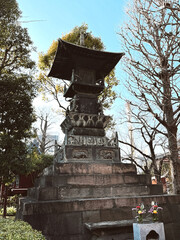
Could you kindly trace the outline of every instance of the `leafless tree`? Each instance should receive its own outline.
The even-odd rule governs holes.
[[[128,130],[129,128],[129,135],[130,141],[122,139],[122,136],[119,141],[121,145],[129,146],[131,152],[124,151],[123,155],[122,160],[129,160],[142,170],[146,174],[152,174],[156,176],[159,183],[161,179],[161,174],[163,159],[161,161],[157,161],[157,156],[159,152],[166,152],[166,137],[161,137],[160,139],[159,133],[161,132],[159,128],[161,124],[156,121],[150,120],[148,114],[144,113],[144,114],[138,111],[137,112],[129,107],[128,111],[131,111],[124,115],[124,121],[129,125]]]
[[[50,118],[49,114],[42,111],[37,116],[37,117],[40,121],[40,126],[36,135],[37,139],[39,143],[39,149],[42,154],[48,153],[46,152],[55,145],[53,141],[49,136],[48,132],[53,123]]]
[[[167,135],[168,142],[171,160],[173,164],[174,178],[174,193],[180,192],[180,181],[178,181],[177,169],[179,165],[178,158],[177,136],[179,123],[180,123],[180,86],[179,82],[180,66],[180,29],[178,13],[180,10],[180,5],[178,0],[164,1],[166,0],[134,0],[130,2],[127,13],[129,16],[129,20],[121,29],[119,34],[123,42],[124,50],[126,54],[124,61],[125,71],[129,74],[129,79],[127,79],[126,86],[130,93],[135,97],[129,102],[142,114],[148,114],[161,125],[164,129],[163,133]]]

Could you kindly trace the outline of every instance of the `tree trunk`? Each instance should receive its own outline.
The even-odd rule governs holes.
[[[3,183],[1,183],[0,194],[0,199],[2,202],[3,196]]]
[[[174,194],[179,193],[180,193],[180,185],[179,187],[180,182],[178,180],[178,173],[177,175],[178,169],[178,155],[177,138],[177,129],[175,126],[171,132],[169,129],[168,134],[168,138],[170,154],[170,159],[172,162],[172,180],[173,192]]]
[[[161,180],[161,171],[158,170],[156,166],[154,166],[154,174],[156,178],[157,182],[157,183],[161,184],[162,183]]]
[[[167,124],[166,129],[167,129],[168,137],[168,142],[169,146],[170,156],[172,163],[173,171],[172,182],[173,188],[173,192],[175,195],[178,191],[179,193],[177,169],[178,165],[177,166],[178,160],[178,156],[177,137],[177,128],[176,123],[174,119],[174,114],[171,100],[172,98],[171,88],[170,84],[170,80],[168,76],[168,73],[166,73],[166,75],[162,80],[163,84],[164,98],[163,96],[164,108],[164,112]]]
[[[4,188],[4,201],[3,206],[4,204],[3,209],[3,218],[6,218],[7,212],[7,193],[8,189],[6,185]]]

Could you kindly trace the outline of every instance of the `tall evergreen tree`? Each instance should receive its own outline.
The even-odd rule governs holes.
[[[32,48],[32,42],[28,34],[27,29],[21,27],[18,23],[21,13],[18,7],[16,0],[5,0],[7,1],[0,0],[0,78],[0,167],[0,180],[5,184],[12,180],[14,176],[25,169],[26,139],[30,137],[31,133],[31,125],[34,120],[32,101],[35,95],[35,87],[31,73],[35,65],[35,63],[31,60],[30,55]]]

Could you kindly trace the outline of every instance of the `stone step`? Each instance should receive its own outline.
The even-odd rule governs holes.
[[[166,240],[175,240],[179,239],[180,233],[179,227],[180,221],[180,195],[147,195],[149,196],[120,197],[81,199],[73,199],[45,201],[40,201],[30,198],[25,198],[20,200],[21,204],[17,214],[17,218],[29,222],[33,228],[43,231],[43,233],[49,240],[55,231],[57,237],[53,240],[66,239],[79,239],[77,240],[93,239],[90,230],[86,229],[85,224],[90,223],[101,223],[108,221],[132,220],[136,221],[133,215],[132,209],[143,202],[147,211],[148,211],[152,201],[157,202],[163,209],[160,215],[160,221],[165,222]],[[68,238],[63,238],[67,234],[73,234]],[[122,239],[121,237],[117,239]]]
[[[52,186],[57,187],[69,185],[74,185],[79,186],[83,185],[92,186],[107,186],[125,184],[151,184],[151,180],[149,175],[122,174],[118,174],[106,175],[108,174],[103,175],[99,174],[83,175],[78,174],[78,175],[67,175],[60,174],[62,175],[52,176],[43,176],[40,178],[36,180],[35,186],[37,187],[41,186],[42,187],[50,187]]]
[[[115,163],[99,163],[81,162],[83,163],[77,162],[78,163],[74,162],[72,163],[70,162],[66,163],[57,163],[50,167],[45,169],[44,172],[45,175],[68,174],[72,175],[79,174],[117,174],[128,173],[135,174],[137,173],[136,168],[137,167],[133,164]]]
[[[118,239],[125,240],[133,240],[133,226],[134,220],[132,219],[130,220],[112,221],[106,221],[94,223],[89,222],[84,224],[87,229],[91,232],[91,234],[94,238],[98,240],[99,239],[98,237],[96,238],[96,236],[100,236],[100,239],[105,240],[120,240]],[[103,231],[103,235],[102,237],[102,233]]]
[[[32,188],[28,190],[28,196],[41,201],[57,200],[64,199],[74,199],[78,198],[82,199],[91,198],[114,197],[127,196],[134,196],[138,195],[140,196],[154,194],[162,194],[162,186],[160,185],[139,185],[141,184],[135,185],[126,184],[118,186],[116,185],[110,187],[106,186],[100,186],[96,187],[92,186],[85,186],[81,185],[80,187],[78,186],[70,185],[63,187],[47,187],[43,188],[43,187]]]
[[[28,198],[20,198],[20,203],[23,215],[32,215],[32,211],[36,216],[36,214],[40,214],[47,213],[45,214],[55,213],[59,214],[60,213],[68,213],[85,211],[94,213],[95,214],[97,210],[101,210],[101,214],[104,210],[106,212],[106,216],[100,215],[101,219],[98,218],[95,222],[103,221],[122,220],[128,219],[132,219],[133,215],[132,214],[132,208],[133,208],[142,203],[146,206],[151,206],[151,202],[153,201],[158,203],[158,206],[162,206],[166,204],[167,206],[163,208],[163,212],[166,214],[164,211],[167,211],[168,205],[170,202],[174,207],[169,210],[175,212],[180,210],[180,195],[147,195],[145,196],[138,196],[130,197],[132,196],[112,197],[81,199],[80,198],[74,199],[66,199],[54,201],[55,200],[43,201],[38,201],[35,199],[27,197]],[[129,215],[120,214],[120,210],[126,212],[128,209]],[[89,222],[92,222],[92,219],[89,219]],[[169,221],[169,217],[165,220]],[[84,222],[88,222],[86,218]],[[111,210],[112,214],[109,214]],[[173,208],[178,206],[178,208]]]

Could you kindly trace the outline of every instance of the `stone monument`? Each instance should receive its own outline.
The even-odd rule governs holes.
[[[102,107],[98,100],[98,97],[104,89],[104,79],[115,66],[124,54],[122,53],[113,53],[94,50],[79,46],[60,40],[55,58],[49,76],[67,80],[70,83],[64,89],[64,97],[70,101],[69,107],[67,108],[65,120],[60,124],[65,135],[63,146],[56,145],[56,151],[53,165],[49,168],[45,169],[43,175],[36,180],[35,187],[28,190],[28,196],[20,200],[17,218],[22,219],[28,222],[35,228],[42,231],[48,240],[67,240],[124,239],[133,239],[132,214],[131,208],[136,206],[142,202],[147,206],[153,200],[161,205],[166,213],[166,217],[164,222],[169,221],[165,229],[171,238],[173,236],[168,229],[176,229],[176,237],[177,235],[177,227],[173,225],[176,220],[180,222],[177,215],[172,216],[172,212],[171,203],[179,209],[179,196],[170,196],[165,198],[162,194],[162,185],[152,185],[150,176],[144,175],[137,175],[136,167],[132,164],[121,164],[120,153],[117,134],[113,139],[108,139],[105,134],[105,128],[110,118],[103,114]]]
[[[65,139],[61,149],[57,149],[56,156],[56,161],[59,162],[83,161],[92,162],[111,161],[116,162],[120,162],[120,152],[118,146],[118,140],[117,136],[110,140],[105,136],[105,128],[110,118],[103,114],[102,107],[98,101],[98,97],[102,92],[104,88],[104,79],[116,65],[123,55],[123,53],[112,53],[92,50],[87,48],[71,44],[60,39],[57,51],[49,76],[67,80],[70,82],[68,86],[64,88],[64,97],[70,101],[69,107],[67,108],[65,120],[62,122],[61,127],[65,135]]]

